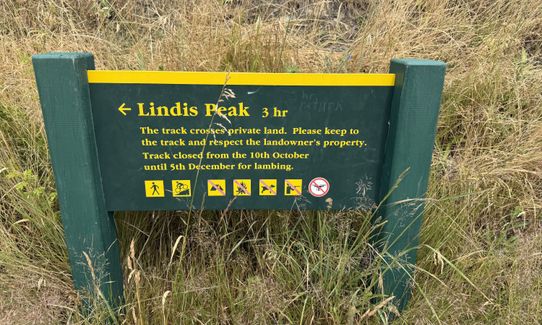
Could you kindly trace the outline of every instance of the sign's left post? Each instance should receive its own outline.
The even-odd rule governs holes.
[[[48,53],[36,55],[32,58],[44,120],[50,155],[54,172],[60,210],[72,273],[75,288],[105,299],[113,309],[119,306],[123,303],[123,280],[120,259],[120,253],[113,213],[107,211],[102,186],[91,109],[90,93],[87,77],[87,70],[94,70],[93,56],[89,53]]]

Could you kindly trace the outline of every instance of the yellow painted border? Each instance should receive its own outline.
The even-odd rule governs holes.
[[[228,76],[227,85],[234,85],[288,86],[394,86],[395,82],[395,74],[349,74],[297,73],[253,73],[233,72],[229,73],[223,72],[186,72],[152,71],[98,70],[88,70],[88,83],[138,84],[180,84],[203,85],[224,85]]]

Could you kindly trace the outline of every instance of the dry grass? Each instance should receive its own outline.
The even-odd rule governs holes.
[[[96,1],[7,0],[0,2],[0,256],[1,322],[36,323],[44,313],[60,321],[100,323],[108,313],[100,309],[85,318],[76,312],[52,178],[30,60],[32,54],[48,51],[89,51],[95,54],[98,68],[116,69],[341,72],[385,72],[392,57],[426,57],[449,62],[444,99],[440,117],[432,172],[415,293],[409,308],[400,319],[406,323],[485,323],[528,324],[542,322],[542,242],[540,234],[542,199],[542,6],[538,0],[511,0],[293,1],[138,1],[134,0]],[[382,310],[374,310],[370,291],[358,291],[360,280],[370,278],[376,267],[366,262],[368,225],[362,215],[234,212],[210,213],[187,220],[184,214],[121,214],[117,215],[126,269],[127,309],[119,321],[138,324],[185,321],[219,323],[313,323],[384,322]],[[43,299],[44,292],[55,298],[51,300]],[[39,281],[39,294],[34,293]]]

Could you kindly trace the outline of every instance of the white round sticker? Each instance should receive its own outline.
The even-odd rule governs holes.
[[[315,177],[317,178],[312,179],[309,184],[308,186],[308,190],[310,194],[316,197],[322,197],[326,195],[329,191],[330,185],[328,181],[324,178],[320,177]]]

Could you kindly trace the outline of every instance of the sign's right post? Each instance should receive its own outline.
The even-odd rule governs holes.
[[[424,199],[427,188],[430,167],[446,66],[444,62],[412,59],[395,59],[391,61],[390,72],[396,75],[395,87],[391,106],[389,131],[386,142],[384,159],[379,192],[382,201],[376,216],[382,224],[375,241],[382,255],[382,293],[388,296],[395,296],[394,304],[400,311],[405,307],[410,297],[413,284],[413,274],[419,240],[419,235],[424,207]]]

